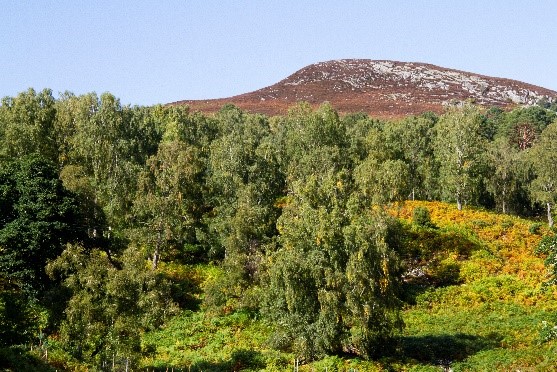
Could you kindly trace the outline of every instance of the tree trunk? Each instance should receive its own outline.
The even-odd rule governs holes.
[[[551,204],[549,201],[547,204],[547,212],[548,222],[549,228],[552,228],[554,223],[551,211]]]
[[[152,269],[155,270],[157,269],[160,256],[160,247],[162,243],[162,222],[161,224],[160,222],[158,231],[157,240],[153,254],[152,263]]]
[[[156,270],[158,265],[159,259],[159,251],[158,244],[153,253],[152,264],[152,269],[155,270]]]

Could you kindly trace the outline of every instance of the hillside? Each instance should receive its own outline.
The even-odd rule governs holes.
[[[440,113],[445,106],[454,102],[469,100],[481,105],[509,108],[518,105],[531,105],[543,99],[553,103],[557,98],[557,92],[551,90],[514,80],[491,77],[420,63],[413,63],[360,59],[347,59],[323,62],[310,65],[296,72],[278,83],[256,91],[227,98],[203,100],[187,100],[170,103],[174,105],[189,105],[194,111],[211,112],[218,111],[225,103],[232,103],[247,111],[269,115],[285,114],[288,108],[299,101],[306,101],[316,106],[328,100],[339,112],[365,112],[376,117],[398,117],[430,111]]]
[[[406,244],[405,265],[409,273],[405,278],[406,294],[403,318],[406,327],[399,339],[399,347],[392,355],[373,361],[364,361],[358,358],[333,356],[300,366],[300,371],[358,371],[411,370],[427,371],[450,370],[551,370],[556,362],[555,341],[542,342],[545,321],[551,326],[557,306],[555,290],[542,284],[547,279],[542,257],[533,254],[537,243],[547,231],[545,226],[536,231],[528,220],[478,209],[457,210],[455,205],[437,202],[407,202],[391,212],[404,223]],[[273,326],[246,312],[216,315],[202,312],[185,311],[163,330],[145,335],[143,342],[153,353],[142,361],[147,368],[201,371],[250,370],[283,371],[292,370],[295,354],[273,350],[267,346]],[[215,269],[199,265],[191,279],[203,288],[215,278]],[[430,210],[433,228],[421,228],[412,223],[412,213],[417,207]],[[164,269],[179,276],[181,270],[173,264]]]

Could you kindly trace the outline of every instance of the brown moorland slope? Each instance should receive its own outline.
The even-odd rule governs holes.
[[[203,100],[187,100],[170,103],[170,105],[189,105],[192,110],[209,113],[218,111],[224,104],[231,103],[249,112],[271,115],[285,114],[289,107],[300,101],[306,101],[315,106],[329,101],[340,113],[357,112],[365,112],[373,116],[388,118],[419,114],[427,111],[442,112],[445,106],[458,102],[470,101],[480,105],[510,108],[520,105],[532,105],[543,99],[552,102],[557,101],[557,92],[544,88],[514,80],[492,77],[421,63],[360,59],[345,59],[318,63],[307,66],[274,85],[251,92],[227,98]]]

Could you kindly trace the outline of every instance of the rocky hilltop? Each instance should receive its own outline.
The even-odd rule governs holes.
[[[316,106],[326,101],[330,102],[339,112],[365,112],[376,117],[397,117],[429,111],[440,112],[448,105],[464,101],[469,101],[486,106],[513,107],[517,105],[532,105],[543,99],[553,103],[557,98],[557,92],[530,84],[508,79],[492,77],[420,63],[357,59],[347,59],[323,62],[309,65],[276,84],[256,91],[222,99],[178,101],[170,104],[188,104],[194,111],[216,112],[226,103],[232,103],[247,111],[272,115],[285,114],[289,107],[299,101],[306,101]]]

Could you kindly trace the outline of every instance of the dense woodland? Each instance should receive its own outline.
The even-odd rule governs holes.
[[[207,314],[246,314],[270,326],[268,345],[306,363],[325,357],[348,355],[372,360],[396,353],[398,336],[405,329],[401,312],[408,297],[408,275],[415,255],[408,226],[392,213],[406,200],[453,202],[457,209],[482,208],[502,215],[528,217],[552,228],[557,191],[557,114],[547,103],[508,111],[456,103],[440,115],[432,113],[396,120],[378,120],[359,113],[341,116],[327,103],[315,110],[303,102],[291,108],[287,116],[271,117],[247,113],[230,104],[212,116],[191,112],[184,106],[125,107],[111,94],[77,96],[67,92],[55,98],[50,90],[29,91],[2,100],[0,108],[0,353],[7,361],[16,352],[56,349],[68,362],[56,368],[131,369],[146,367],[142,359],[150,352],[143,339],[185,312],[202,310]],[[205,267],[211,278],[200,293],[171,272],[172,264],[185,268]],[[414,222],[435,232],[426,208],[417,208]],[[547,239],[545,255],[557,247]]]

